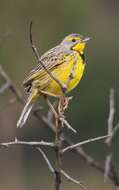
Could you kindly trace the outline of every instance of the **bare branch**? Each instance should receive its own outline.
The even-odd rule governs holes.
[[[99,171],[103,174],[104,174],[105,168],[100,162],[95,159],[90,155],[88,154],[90,153],[86,153],[86,152],[83,148],[79,146],[80,147],[75,147],[75,149],[71,149],[71,151],[77,155],[79,155],[80,158],[87,164]],[[42,121],[45,126],[50,128],[54,133],[56,129],[54,124],[51,121],[49,122],[48,118],[44,116],[42,116],[38,113],[36,113],[37,117],[40,121]],[[119,186],[119,177],[117,172],[115,171],[114,166],[112,170],[112,167],[110,173],[109,171],[109,176],[108,176],[113,183],[114,185]],[[66,145],[72,146],[70,145],[74,145],[74,144],[66,135],[62,134],[61,138],[68,144]]]
[[[35,146],[41,145],[44,146],[55,147],[55,144],[52,142],[47,142],[43,141],[37,142],[32,141],[34,142],[30,141],[31,142],[23,141],[19,141],[16,137],[14,141],[13,141],[2,143],[0,143],[0,146],[9,147],[7,146],[16,145],[22,145],[20,144],[24,145]]]
[[[62,120],[66,127],[74,133],[78,133],[77,132],[68,122],[68,121],[63,118],[60,118],[60,120]]]
[[[55,171],[53,167],[48,158],[44,152],[40,147],[36,147],[37,150],[40,151],[40,152],[42,155],[45,161],[48,166],[49,169],[54,176],[55,172]]]
[[[9,83],[6,82],[5,84],[0,87],[0,94],[2,94],[5,90],[9,88]]]
[[[0,93],[2,93],[6,90],[8,89],[11,90],[11,91],[15,96],[18,101],[22,103],[24,103],[24,102],[23,98],[21,94],[15,86],[7,74],[3,69],[1,65],[0,68],[0,74],[3,79],[5,82],[5,83],[0,89]]]
[[[4,71],[2,68],[2,66],[0,66],[0,74],[2,78],[5,82],[5,84],[3,84],[0,88],[0,93],[4,93],[4,91],[10,87],[11,82],[8,76]]]
[[[86,153],[82,147],[75,147],[77,148],[70,150],[80,156],[84,161],[84,162],[88,164],[92,167],[103,173],[104,173],[105,169],[104,166],[103,166],[96,160],[91,156],[90,155]],[[37,110],[33,110],[35,111],[33,113],[35,117],[43,123],[43,124],[54,132],[56,131],[56,128],[53,122],[46,117],[41,115]],[[112,167],[110,173],[109,171],[109,176],[108,176],[116,186],[119,186],[119,177],[117,173],[114,168],[114,166],[112,170]],[[22,104],[24,103],[23,97],[21,95],[13,83],[14,82],[11,82],[14,89],[12,92],[18,101]],[[74,144],[66,135],[62,135],[61,137],[63,141],[64,139],[66,143],[70,146]],[[113,130],[116,130],[116,127],[118,131],[119,125],[118,123]],[[5,70],[4,72],[6,73]],[[114,133],[115,135],[115,132]]]
[[[114,123],[113,125],[114,121],[115,109],[115,93],[114,89],[110,89],[109,100],[109,109],[108,124],[108,133],[106,133],[110,136],[106,139],[106,144],[112,143],[111,142],[112,137],[111,137],[113,133],[113,129]]]
[[[109,109],[108,124],[108,132],[107,134],[109,135],[106,140],[105,143],[107,146],[109,150],[109,152],[106,157],[105,162],[105,167],[104,178],[105,183],[109,175],[110,169],[111,171],[112,161],[112,155],[111,148],[112,144],[113,130],[114,123],[115,107],[115,93],[114,89],[110,89],[109,100]]]
[[[63,170],[61,170],[62,175],[68,180],[76,184],[80,185],[83,189],[87,190],[86,186],[85,188],[84,186],[80,181],[76,180],[70,176]]]
[[[0,67],[0,74],[4,81],[10,84],[11,84],[11,80],[10,79],[6,73],[3,69],[1,65]]]
[[[119,122],[118,122],[113,129],[112,134],[110,137],[111,139],[109,141],[111,140],[111,142],[113,138],[119,129]]]
[[[66,153],[64,152],[68,151],[72,149],[76,149],[75,148],[89,143],[101,140],[105,140],[103,139],[107,138],[107,135],[103,136],[101,136],[94,138],[83,141],[72,145],[67,147],[62,150],[62,153]]]
[[[108,181],[107,180],[107,176],[108,177],[110,172],[112,159],[112,153],[111,153],[106,156],[105,165],[104,179],[104,182]]]

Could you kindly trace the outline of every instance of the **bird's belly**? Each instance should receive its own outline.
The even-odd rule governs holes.
[[[61,83],[66,85],[70,74],[72,70],[74,63],[72,60],[70,63],[66,63],[62,65],[61,65],[54,69],[53,73],[56,77]],[[73,72],[73,76],[69,81],[67,88],[67,89],[66,93],[67,92],[71,91],[74,87],[75,88],[81,79],[81,77],[82,77],[85,66],[85,64],[80,60],[81,61],[76,61],[78,62],[74,64],[76,64]],[[61,87],[57,83],[56,81],[52,79],[48,85],[44,90],[48,94],[54,96],[60,96],[62,93]]]

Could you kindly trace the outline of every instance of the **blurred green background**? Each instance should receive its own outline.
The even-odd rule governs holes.
[[[115,124],[119,119],[119,57],[119,0],[89,0],[91,1],[83,0],[33,0],[30,1],[26,0],[0,0],[0,63],[19,89],[25,94],[22,86],[22,82],[26,75],[36,63],[32,53],[29,41],[29,24],[32,19],[33,23],[33,36],[40,53],[41,54],[61,41],[66,34],[74,33],[78,33],[89,36],[92,38],[86,50],[87,66],[83,79],[79,85],[70,95],[74,97],[70,104],[70,107],[67,113],[67,118],[73,127],[77,129],[79,133],[75,136],[66,130],[66,133],[76,142],[85,139],[105,134],[107,130],[107,123],[109,104],[108,100],[109,96],[109,90],[112,86],[116,92],[116,111]],[[40,153],[29,147],[23,146],[13,146],[8,149],[0,148],[0,190],[22,190],[53,189],[53,179]],[[23,107],[17,102],[11,104],[9,101],[15,97],[7,90],[3,95],[0,95],[0,141],[5,142],[13,140],[15,136],[22,140],[26,140],[30,141],[35,140],[53,140],[54,135],[48,128],[43,127],[41,123],[31,116],[24,129],[17,130],[16,123]],[[63,159],[64,167],[68,173],[84,182],[89,190],[98,190],[103,189],[108,190],[112,190],[112,184],[109,180],[106,184],[103,181],[103,175],[98,172],[87,165],[77,156],[71,153],[67,153]],[[103,163],[106,153],[106,149],[102,143],[94,143],[85,147],[88,152]],[[114,150],[114,161],[117,166],[119,162],[118,141],[118,134],[113,144]],[[76,190],[81,188],[65,180],[63,182],[62,189]],[[54,153],[46,149],[46,151],[52,161],[54,161]],[[44,107],[42,99],[39,103]]]

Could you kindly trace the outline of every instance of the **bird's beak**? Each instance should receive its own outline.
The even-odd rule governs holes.
[[[86,37],[81,41],[85,42],[89,41],[91,38],[90,37]]]

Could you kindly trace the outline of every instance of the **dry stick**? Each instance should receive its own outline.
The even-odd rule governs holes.
[[[2,84],[4,85],[0,87],[0,93],[2,93],[7,89],[10,87],[11,83],[11,82],[8,76],[4,71],[2,68],[2,66],[0,66],[0,74],[2,78],[5,82],[5,84]]]
[[[75,147],[77,148],[70,150],[77,155],[79,155],[80,158],[90,166],[99,171],[100,171],[103,175],[105,171],[105,167],[98,161],[90,155],[87,153],[86,152],[82,147]],[[119,176],[114,167],[112,168],[111,169],[109,173],[109,176],[108,176],[115,186],[119,186]],[[74,144],[66,135],[63,137],[65,141],[68,145],[72,145]]]
[[[112,135],[110,137],[110,141],[112,141],[115,135],[119,129],[119,121],[114,127],[112,133]]]
[[[64,125],[70,130],[74,133],[77,133],[76,129],[73,128],[68,122],[68,121],[63,118],[60,118],[60,120],[63,120]]]
[[[64,107],[62,100],[61,102],[62,98],[63,97],[60,97],[58,107],[58,117],[56,119],[56,131],[55,142],[56,146],[55,150],[56,156],[56,175],[57,173],[56,177],[55,186],[56,190],[59,190],[60,189],[61,181],[61,172],[62,164],[61,155],[62,143],[62,139],[61,137],[63,133],[62,134],[62,130],[64,126],[63,120],[62,122],[61,117],[65,116],[64,115],[63,107]],[[63,110],[59,110],[59,106],[61,109]],[[64,96],[63,96],[64,98],[66,97]]]
[[[103,140],[108,137],[106,134],[105,136],[101,136],[94,138],[83,141],[72,145],[67,147],[62,150],[62,153],[66,153],[64,152],[69,151],[76,148],[77,147],[87,144],[89,144],[89,143],[101,140]]]
[[[38,142],[32,141],[33,142],[29,141],[31,142],[25,141],[21,141],[16,138],[14,139],[16,140],[12,141],[3,143],[0,143],[0,146],[7,147],[11,145],[22,145],[20,144],[24,145],[35,146],[43,145],[41,146],[55,147],[55,144],[52,142],[46,142],[42,140],[43,141]]]
[[[54,176],[55,171],[55,170],[50,162],[48,158],[44,152],[40,147],[36,147],[37,150],[41,152],[39,153],[41,153],[43,157],[46,162],[46,164],[47,164],[49,169],[51,172],[52,174],[53,172],[54,177],[55,175]]]
[[[109,135],[106,140],[105,143],[106,144],[108,149],[109,149],[109,151],[106,157],[105,162],[105,168],[104,177],[104,181],[106,182],[109,175],[109,173],[111,169],[112,167],[113,169],[112,158],[112,149],[111,151],[112,145],[112,139],[113,131],[114,123],[115,107],[115,93],[114,89],[110,89],[109,98],[109,109],[108,124],[108,132],[107,134]]]
[[[86,151],[81,147],[75,147],[75,149],[70,150],[77,155],[79,155],[80,158],[86,163],[90,166],[104,174],[105,168],[100,162],[95,159],[90,155],[88,154],[90,153],[86,153]],[[50,128],[54,133],[55,131],[55,127],[53,123],[51,122],[49,122],[48,118],[44,116],[41,116],[38,112],[37,114],[37,118],[41,121],[42,121],[45,126]],[[118,174],[115,170],[114,167],[112,170],[112,167],[109,173],[109,176],[108,176],[115,186],[119,186],[119,178]],[[70,145],[74,145],[74,144],[67,136],[63,134],[62,136],[62,140],[64,140],[65,141],[67,145],[72,146]]]
[[[77,148],[70,150],[74,153],[75,153],[81,157],[84,161],[85,162],[92,167],[96,169],[102,173],[104,174],[105,169],[104,166],[103,166],[96,160],[91,156],[90,155],[86,153],[82,147],[75,147]],[[41,116],[41,115],[36,109],[33,113],[35,117],[43,123],[43,124],[54,132],[56,131],[56,129],[54,125],[51,121],[51,120],[49,121],[47,117],[43,116]],[[119,177],[116,171],[115,170],[114,166],[110,171],[108,176],[115,186],[119,186]],[[24,102],[23,98],[16,87],[15,86],[11,80],[9,80],[14,90],[13,90],[10,88],[11,91],[19,102],[22,104],[24,104]],[[62,140],[64,140],[69,146],[74,144],[66,135],[62,135]],[[119,122],[114,128],[113,133],[115,129],[116,132],[114,134],[116,133],[119,128]],[[6,74],[4,75],[8,77],[7,78],[9,78],[5,71],[2,68],[2,71]],[[6,77],[4,77],[2,78],[6,81]],[[1,69],[0,71],[0,75],[2,75],[3,76],[1,72]]]
[[[40,151],[40,152],[42,155],[45,161],[48,166],[49,170],[50,170],[54,177],[56,177],[55,172],[56,172],[48,158],[44,151],[39,147],[36,147],[37,150]],[[63,170],[61,170],[61,174],[68,180],[76,184],[78,184],[84,189],[86,189],[82,183],[80,181],[76,180],[70,176]]]
[[[47,113],[52,113],[52,114],[50,114],[50,117],[51,117],[51,115],[53,116],[54,115],[55,119],[57,119],[58,118],[58,114],[54,108],[47,96],[44,96],[45,100],[49,108],[50,108],[50,112]],[[77,131],[68,122],[64,117],[61,117],[59,118],[69,130],[71,130],[73,133],[77,133]],[[69,97],[65,99],[72,99]],[[68,104],[69,100],[66,100]],[[65,110],[66,108],[64,107]],[[47,116],[48,118],[49,116]],[[52,114],[54,114],[52,115]],[[50,118],[49,119],[50,119]]]
[[[72,181],[73,182],[77,184],[81,184],[80,185],[82,184],[78,181],[69,176],[64,170],[61,170],[62,175],[64,175],[67,179]]]
[[[65,177],[66,177],[67,180],[69,180],[74,183],[80,185],[82,189],[87,190],[87,189],[82,183],[82,182],[76,180],[70,176],[63,170],[61,170],[62,175]]]
[[[115,93],[114,89],[110,89],[109,98],[109,109],[108,124],[108,135],[111,136],[107,138],[106,143],[109,144],[107,143],[112,143],[110,137],[111,139],[111,137],[113,133],[114,122],[115,108]]]
[[[44,96],[44,98],[50,110],[53,114],[55,118],[56,120],[58,116],[58,115],[56,111],[50,101],[47,96]]]

